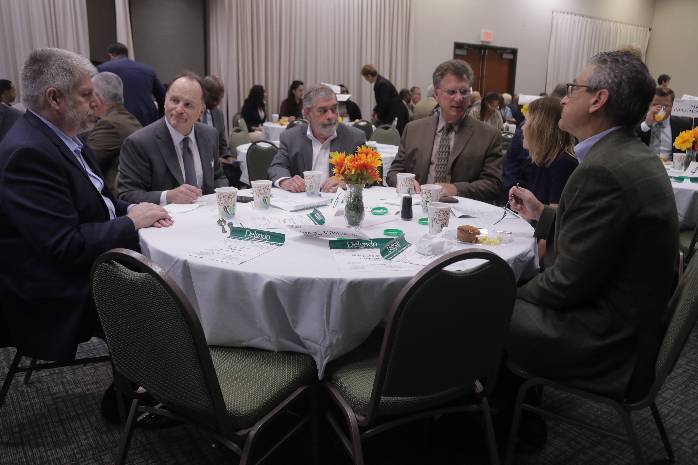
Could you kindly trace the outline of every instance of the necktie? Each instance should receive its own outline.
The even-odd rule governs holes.
[[[194,166],[193,155],[190,149],[189,145],[190,141],[189,137],[185,137],[182,141],[182,156],[184,168],[185,179],[185,183],[193,186],[197,186],[196,177]]]
[[[664,121],[658,122],[654,124],[651,128],[651,140],[650,147],[655,153],[659,151],[661,147],[661,143],[662,133],[664,129]]]
[[[435,170],[435,177],[434,182],[449,182],[448,169],[448,164],[450,153],[450,135],[453,129],[452,124],[446,124],[443,128],[438,149]]]

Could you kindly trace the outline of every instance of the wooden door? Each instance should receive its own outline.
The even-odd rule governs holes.
[[[471,44],[457,43],[454,46],[454,58],[466,61],[473,68],[474,78],[472,84],[473,90],[477,90],[483,97],[489,92],[501,93],[505,92],[514,93],[516,62],[516,49]]]

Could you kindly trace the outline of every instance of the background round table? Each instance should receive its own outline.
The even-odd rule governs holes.
[[[186,211],[187,206],[168,206],[173,212],[174,226],[167,228],[148,228],[139,230],[142,251],[165,270],[183,290],[198,313],[208,342],[212,345],[243,346],[272,350],[287,350],[310,354],[316,362],[321,376],[326,363],[357,347],[383,321],[399,292],[422,267],[416,266],[398,271],[381,269],[354,271],[341,269],[328,246],[328,240],[308,237],[294,231],[278,230],[286,234],[285,245],[241,265],[191,256],[202,250],[224,246],[227,236],[216,223],[218,217],[214,195],[200,198],[198,208]],[[367,214],[361,229],[371,237],[384,237],[383,230],[390,228],[401,229],[412,246],[427,233],[427,226],[420,225],[417,220],[423,216],[420,205],[414,205],[414,220],[404,222],[397,214],[399,200],[393,188],[373,187],[363,191]],[[458,246],[488,248],[503,257],[511,266],[517,278],[531,276],[537,272],[537,259],[532,227],[524,220],[510,214],[494,228],[511,231],[512,241],[494,246],[463,244]],[[461,219],[451,217],[451,225],[464,224],[492,228],[492,223],[502,216],[502,208],[462,198],[455,212],[469,214],[475,218]],[[279,209],[255,210],[252,203],[239,204],[233,224],[252,228],[256,222],[291,214]],[[321,207],[329,225],[345,226],[344,216],[331,216],[330,207]],[[293,194],[273,188],[273,198],[307,198],[305,193]],[[386,206],[390,212],[383,216],[374,216],[367,210],[378,205]],[[467,304],[468,295],[456,296],[458,301]],[[310,212],[306,210],[294,214],[302,215]],[[239,193],[251,195],[250,190]]]

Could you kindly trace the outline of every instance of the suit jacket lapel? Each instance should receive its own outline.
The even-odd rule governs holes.
[[[312,170],[313,166],[313,145],[311,140],[307,136],[305,132],[302,132],[301,145],[300,149],[302,154],[302,162],[299,171],[302,175],[302,172],[308,170]]]
[[[471,137],[473,136],[474,131],[469,117],[466,115],[461,123],[454,136],[454,141],[450,152],[448,166],[449,172],[451,172],[452,166],[455,160],[464,150]]]
[[[427,182],[432,156],[435,137],[438,124],[438,114],[430,117],[432,121],[428,128],[428,134],[424,134],[419,145],[418,154],[424,153],[427,156],[418,156],[416,159],[414,170],[418,181],[423,184]]]
[[[166,125],[164,117],[159,121],[155,134],[157,141],[156,145],[166,165],[178,183],[178,185],[184,184],[184,179],[172,138]]]
[[[213,176],[213,154],[210,153],[210,146],[198,126],[198,124],[194,124],[194,129],[196,137],[198,149],[202,167],[202,192],[212,192],[214,183]]]

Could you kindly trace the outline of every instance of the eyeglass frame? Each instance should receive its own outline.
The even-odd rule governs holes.
[[[567,97],[571,97],[573,92],[573,89],[576,87],[586,88],[588,92],[594,90],[593,86],[588,85],[573,83],[567,83],[565,84],[566,88],[566,95]]]
[[[465,89],[447,89],[439,88],[437,89],[445,93],[449,98],[453,98],[457,94],[464,98],[470,96],[472,92],[471,88]]]

